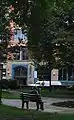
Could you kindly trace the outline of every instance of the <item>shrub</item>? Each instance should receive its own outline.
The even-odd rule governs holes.
[[[9,88],[12,89],[17,89],[18,85],[17,87],[17,80],[13,80],[9,81]]]
[[[1,80],[2,89],[8,89],[9,84],[8,80]]]

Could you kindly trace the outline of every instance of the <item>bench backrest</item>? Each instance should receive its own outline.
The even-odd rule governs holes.
[[[21,92],[20,97],[22,101],[26,100],[24,101],[29,101],[29,97],[28,93],[22,93]]]
[[[23,101],[27,101],[26,100],[34,102],[41,102],[41,98],[39,94],[38,95],[36,94],[24,93],[23,92],[20,96]]]
[[[37,102],[37,101],[41,101],[41,99],[40,95],[33,94],[29,94],[29,97],[30,101]]]

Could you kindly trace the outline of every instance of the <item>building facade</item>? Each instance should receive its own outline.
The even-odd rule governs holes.
[[[10,40],[8,46],[7,50],[8,49],[7,53],[8,51],[7,57],[7,61],[4,65],[3,63],[3,72],[2,79],[13,80],[17,80],[17,82],[18,84],[27,85],[30,83],[34,83],[34,70],[35,68],[32,61],[30,59],[28,55],[28,51],[27,44],[28,41],[27,36],[27,31],[25,26],[25,30],[22,30],[22,28],[15,24],[13,20],[10,21],[10,27],[9,25],[10,31],[10,37],[11,35]]]

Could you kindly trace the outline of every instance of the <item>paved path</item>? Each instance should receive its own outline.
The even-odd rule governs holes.
[[[74,99],[65,99],[61,98],[63,99],[57,98],[43,98],[44,104],[44,112],[50,112],[55,113],[53,112],[62,113],[74,113],[74,108],[58,107],[54,106],[50,105],[55,102],[57,102],[69,100],[74,100]],[[3,104],[10,106],[15,106],[13,107],[21,108],[21,100],[9,99],[2,99]],[[29,107],[29,109],[36,109],[36,106],[34,102],[30,102]]]

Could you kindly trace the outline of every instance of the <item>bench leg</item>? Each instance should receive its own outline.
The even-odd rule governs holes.
[[[26,102],[22,101],[22,109],[24,109],[24,103],[26,103],[26,108],[29,109],[29,102],[27,100]]]
[[[24,101],[22,101],[22,109],[24,109]]]
[[[40,109],[43,110],[44,110],[44,106],[43,102],[40,102]]]
[[[39,102],[36,102],[37,110],[39,110]]]
[[[27,100],[26,104],[26,108],[29,109],[29,102]]]

